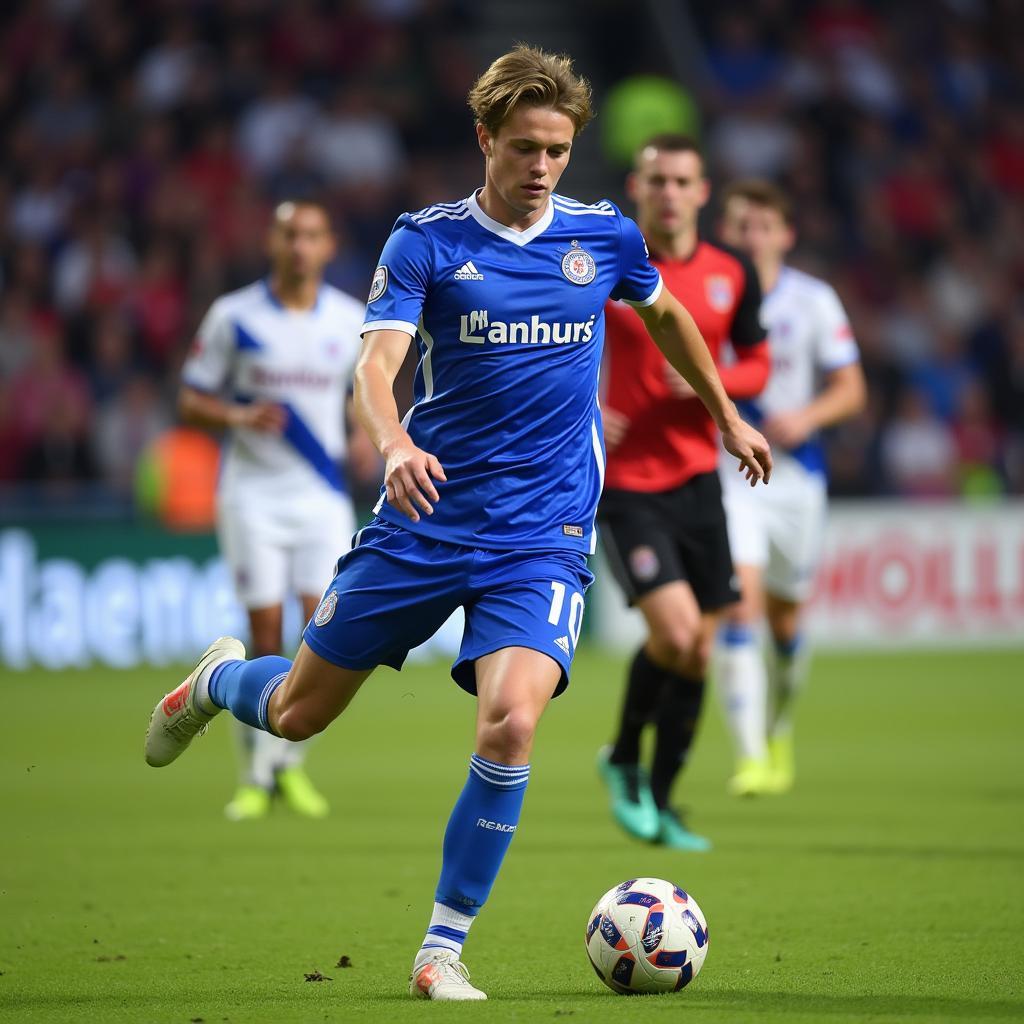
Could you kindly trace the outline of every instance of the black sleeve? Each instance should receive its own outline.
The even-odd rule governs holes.
[[[757,345],[766,340],[767,332],[760,320],[760,309],[762,302],[762,293],[758,277],[752,263],[747,255],[731,247],[721,245],[722,249],[731,255],[740,263],[743,273],[743,290],[735,310],[729,337],[735,348]]]

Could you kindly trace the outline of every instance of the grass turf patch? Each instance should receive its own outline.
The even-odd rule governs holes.
[[[265,821],[234,825],[221,816],[236,774],[231,723],[224,715],[181,761],[157,772],[142,763],[142,740],[152,704],[182,674],[177,671],[6,674],[0,686],[5,712],[0,758],[0,1021],[401,1021],[456,1014],[484,1021],[647,1020],[687,1012],[702,1022],[1011,1020],[1024,1018],[1020,965],[1024,958],[1024,785],[1020,739],[1024,705],[1019,652],[819,657],[798,719],[798,782],[794,794],[741,802],[724,794],[731,754],[711,699],[695,752],[677,794],[695,828],[716,842],[711,855],[677,854],[629,840],[611,824],[595,769],[596,750],[609,736],[620,698],[622,663],[586,649],[578,658],[572,687],[548,711],[538,739],[522,825],[488,906],[470,936],[465,956],[489,1003],[438,1010],[408,999],[405,978],[428,919],[446,818],[467,771],[474,703],[448,680],[444,665],[381,672],[313,749],[309,768],[333,803],[328,821],[303,822],[278,809]],[[601,892],[637,874],[671,878],[693,893],[708,916],[711,942],[707,965],[692,986],[677,996],[625,999],[609,994],[594,977],[582,946],[587,913]]]

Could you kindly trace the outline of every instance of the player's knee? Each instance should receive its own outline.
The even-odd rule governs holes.
[[[746,594],[738,601],[729,607],[723,620],[727,626],[734,626],[744,628],[751,628],[757,624],[759,616],[756,604],[752,596]]]
[[[701,678],[705,676],[709,668],[711,660],[714,641],[712,637],[702,636],[694,645],[686,661],[684,674],[693,678]]]
[[[494,759],[507,764],[527,754],[531,748],[537,724],[536,716],[527,709],[513,708],[497,711],[480,724],[478,743],[482,751],[487,750]]]
[[[653,632],[651,636],[649,648],[654,661],[676,672],[690,661],[698,638],[698,629],[685,622],[677,622]]]
[[[275,732],[283,738],[293,742],[305,740],[323,731],[330,722],[314,710],[299,704],[281,710],[277,716],[274,726]]]

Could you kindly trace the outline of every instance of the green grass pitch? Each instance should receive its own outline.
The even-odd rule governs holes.
[[[731,757],[716,708],[711,705],[678,798],[717,846],[710,855],[677,854],[628,840],[611,825],[595,770],[595,750],[608,736],[619,698],[621,662],[590,649],[579,656],[571,689],[552,706],[540,731],[522,826],[490,902],[470,936],[465,958],[491,1001],[450,1008],[414,1002],[406,994],[407,969],[427,921],[446,816],[464,778],[471,744],[473,705],[439,666],[380,673],[312,751],[310,766],[334,805],[328,822],[304,822],[280,812],[265,822],[238,826],[220,816],[234,782],[233,736],[227,715],[177,764],[156,772],[142,762],[142,739],[152,703],[180,677],[177,671],[5,674],[0,683],[0,1021],[122,1022],[515,1021],[669,1021],[719,1022],[1024,1020],[1024,660],[1020,652],[819,658],[799,718],[798,787],[790,796],[741,803],[724,794]],[[703,973],[680,995],[627,1000],[604,990],[590,969],[582,943],[587,914],[597,897],[613,884],[639,873],[675,879],[696,896],[709,920],[711,946]],[[334,980],[308,984],[303,975],[316,969]]]

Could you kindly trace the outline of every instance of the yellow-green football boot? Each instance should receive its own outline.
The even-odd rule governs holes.
[[[318,819],[326,817],[329,812],[329,805],[327,800],[315,787],[303,769],[297,765],[278,770],[275,775],[277,791],[288,807],[301,816]]]
[[[794,747],[792,733],[774,735],[768,739],[768,752],[771,771],[771,791],[775,793],[786,793],[792,789],[795,779]]]
[[[728,790],[733,795],[743,797],[756,796],[774,792],[772,767],[769,758],[741,758],[737,763],[736,770],[728,784]]]
[[[242,785],[236,792],[230,803],[225,807],[224,814],[230,820],[236,822],[261,819],[267,816],[270,810],[271,800],[271,792],[259,786],[253,785]]]

